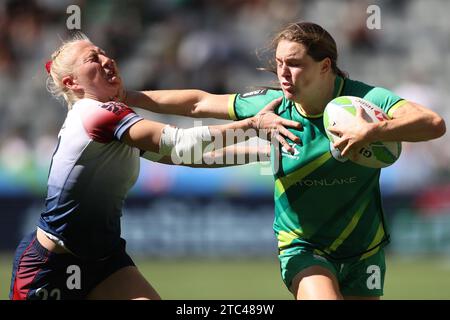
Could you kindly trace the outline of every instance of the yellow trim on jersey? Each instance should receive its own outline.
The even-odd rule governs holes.
[[[396,110],[404,105],[409,101],[406,100],[400,100],[391,107],[388,111],[388,115],[392,120],[393,114]]]
[[[303,235],[303,231],[300,229],[295,229],[295,230],[288,232],[284,231],[280,231],[277,237],[278,241],[278,248],[282,249],[290,245],[294,240],[299,238]],[[285,251],[281,249],[280,254],[281,254]]]
[[[284,177],[278,178],[275,182],[275,197],[277,198],[281,196],[286,190],[294,184],[302,179],[318,168],[331,158],[331,153],[332,152],[328,151],[306,165]]]
[[[353,216],[350,222],[345,228],[339,236],[325,252],[329,254],[337,249],[348,237],[355,228],[357,225],[361,217],[368,205],[371,199],[370,198],[364,202],[359,208]]]
[[[341,77],[336,75],[335,84],[333,95],[333,99],[341,95],[342,93],[343,88],[345,80]],[[296,108],[297,111],[304,117],[309,118],[313,118],[313,119],[322,117],[323,116],[323,112],[319,114],[307,114],[302,107],[300,103],[295,102],[294,104]]]
[[[324,256],[324,254],[321,250],[315,249],[313,250],[313,254],[321,256]]]
[[[228,114],[230,119],[233,120],[237,120],[237,117],[235,113],[234,104],[237,94],[232,94],[229,96],[228,105]]]
[[[374,238],[370,245],[369,244],[368,249],[374,246],[381,241],[381,240],[384,236],[384,230],[383,225],[384,224],[380,223]],[[379,251],[380,247],[380,245],[373,250],[370,251],[366,253],[361,256],[360,260],[363,260],[373,255]]]
[[[323,112],[319,114],[313,115],[307,114],[303,109],[299,103],[295,102],[295,106],[298,112],[303,116],[307,118],[319,118],[323,116]]]
[[[339,81],[338,90],[333,93],[333,99],[341,95],[342,93],[343,88],[345,81],[345,79],[339,76],[338,77],[337,75],[336,80]]]

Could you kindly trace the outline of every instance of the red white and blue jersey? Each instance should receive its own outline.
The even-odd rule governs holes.
[[[104,103],[90,99],[81,99],[75,103],[69,112],[58,137],[58,144],[52,159],[48,180],[48,191],[45,203],[45,210],[41,215],[38,226],[51,237],[55,237],[65,247],[74,254],[82,258],[101,259],[113,252],[120,243],[120,220],[124,201],[129,190],[135,182],[139,173],[139,158],[140,150],[121,142],[122,135],[135,123],[143,119],[123,103],[113,102]]]

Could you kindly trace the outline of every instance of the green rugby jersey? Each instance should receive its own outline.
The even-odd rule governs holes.
[[[362,259],[375,253],[390,240],[384,219],[379,183],[380,169],[367,168],[348,161],[336,160],[330,150],[330,144],[324,129],[322,115],[310,116],[305,115],[300,107],[284,97],[276,112],[280,117],[301,122],[303,126],[303,131],[288,129],[301,138],[303,144],[294,146],[296,150],[294,155],[283,152],[272,152],[272,165],[275,182],[274,194],[275,206],[274,230],[277,237],[280,253],[289,248],[300,246],[315,249],[316,253],[325,255],[334,260],[348,260],[358,258]],[[406,101],[386,89],[372,86],[353,80],[336,77],[333,97],[344,96],[355,96],[363,98],[379,106],[389,115]],[[282,90],[262,89],[253,92],[231,95],[229,105],[229,114],[231,119],[243,119],[257,114],[267,103],[283,95]]]

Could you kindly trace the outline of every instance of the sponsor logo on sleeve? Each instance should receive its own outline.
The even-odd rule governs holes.
[[[267,94],[268,89],[259,89],[261,90],[257,90],[249,92],[242,94],[241,95],[242,98],[247,98],[256,96],[265,95]]]

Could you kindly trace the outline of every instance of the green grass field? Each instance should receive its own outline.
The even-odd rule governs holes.
[[[262,299],[293,299],[282,283],[279,272],[277,259],[253,260],[154,260],[137,258],[135,261],[140,269],[164,299],[179,299],[183,300],[200,299],[213,299],[224,300],[239,299]],[[450,259],[425,258],[417,259],[402,259],[397,257],[387,256],[388,269],[385,286],[385,294],[384,299],[450,299]],[[0,300],[8,299],[12,256],[4,254],[0,256]]]

